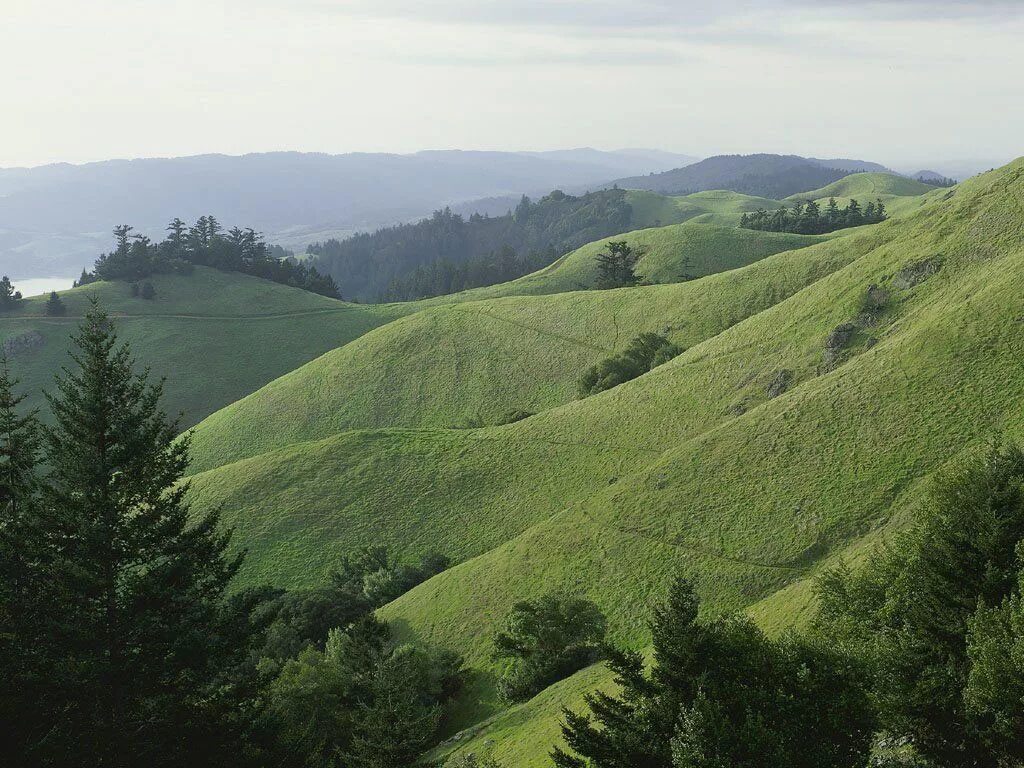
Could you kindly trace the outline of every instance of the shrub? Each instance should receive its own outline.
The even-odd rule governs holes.
[[[607,390],[633,379],[672,359],[684,350],[658,334],[647,332],[632,339],[621,354],[601,360],[582,375],[578,383],[578,391],[581,398]]]
[[[499,683],[499,695],[508,702],[524,701],[550,685],[593,663],[602,657],[606,623],[605,618],[595,604],[587,600],[550,594],[533,601],[523,601],[515,605],[494,639],[494,657],[512,662],[508,671]]]

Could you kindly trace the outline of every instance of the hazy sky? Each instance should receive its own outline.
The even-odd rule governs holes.
[[[90,0],[0,0],[0,166],[127,157],[275,150],[408,152],[426,148],[513,149],[655,147],[696,154],[761,151],[856,156],[895,164],[938,159],[1007,158],[1024,154],[1024,2],[1017,0],[842,2],[838,0],[616,0]]]

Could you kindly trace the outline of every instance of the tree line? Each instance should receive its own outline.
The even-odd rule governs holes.
[[[462,662],[454,653],[399,643],[374,610],[447,567],[447,559],[433,554],[413,563],[399,561],[377,546],[343,558],[322,587],[300,590],[232,586],[245,555],[233,550],[217,509],[190,506],[184,479],[190,443],[160,409],[162,385],[136,373],[130,349],[119,342],[109,317],[94,302],[76,335],[69,364],[48,398],[53,425],[42,426],[34,412],[24,412],[6,363],[0,366],[0,731],[4,766],[283,766],[287,768],[391,768],[421,765],[425,753],[436,744],[449,704],[463,682]]]
[[[455,293],[473,288],[493,285],[513,280],[538,270],[555,262],[560,256],[552,247],[542,250],[532,250],[522,256],[514,249],[507,245],[494,252],[481,256],[471,258],[461,263],[445,258],[416,267],[410,274],[393,280],[379,297],[382,302],[407,301]]]
[[[740,220],[740,227],[754,230],[803,234],[822,234],[846,228],[882,222],[889,218],[883,201],[868,202],[863,208],[858,200],[852,198],[845,207],[840,208],[834,198],[830,198],[824,210],[816,201],[796,202],[792,207],[769,211],[762,208],[752,213],[744,213]]]
[[[408,299],[501,282],[545,266],[564,252],[628,229],[633,211],[624,190],[614,189],[574,196],[556,190],[535,202],[524,195],[515,208],[502,216],[471,215],[467,218],[446,208],[419,222],[383,228],[371,234],[361,233],[347,239],[313,243],[306,248],[316,267],[345,286],[347,295],[369,302],[385,298]]]
[[[322,274],[313,266],[299,260],[279,247],[267,245],[262,235],[251,229],[232,228],[226,231],[214,216],[202,216],[190,227],[177,217],[166,227],[167,235],[161,242],[154,242],[146,236],[133,232],[133,226],[121,225],[114,228],[115,246],[113,250],[98,257],[91,272],[84,270],[76,285],[83,285],[100,280],[117,280],[135,282],[156,274],[189,274],[195,265],[207,266],[226,271],[240,272],[334,298],[340,298],[338,286],[330,276]]]

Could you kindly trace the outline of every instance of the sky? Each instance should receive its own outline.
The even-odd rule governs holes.
[[[280,150],[409,152],[425,149],[537,150],[589,146],[600,148],[651,147],[698,155],[760,151],[861,158],[906,166],[938,159],[1009,159],[1024,153],[1024,3],[1019,0],[901,0],[844,2],[839,0],[511,0],[90,0],[0,0],[0,167],[119,158]]]

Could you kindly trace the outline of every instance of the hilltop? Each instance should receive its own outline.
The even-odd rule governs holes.
[[[1020,433],[1024,388],[1016,371],[1022,350],[1017,326],[1024,307],[1014,286],[1024,265],[1019,203],[1024,194],[1024,160],[965,184],[912,214],[693,283],[587,294],[596,304],[575,312],[561,303],[575,294],[510,299],[480,308],[517,321],[496,325],[466,304],[454,333],[451,312],[413,316],[397,325],[409,348],[441,350],[479,332],[459,364],[437,366],[455,377],[420,376],[423,363],[373,374],[374,351],[345,350],[344,376],[371,382],[383,377],[412,395],[377,428],[357,414],[387,414],[389,392],[369,386],[365,409],[352,393],[353,412],[321,428],[317,397],[310,417],[293,414],[300,426],[266,451],[215,467],[217,450],[193,482],[194,498],[222,506],[251,555],[246,578],[309,585],[344,551],[373,540],[411,554],[436,545],[463,563],[421,585],[384,610],[407,637],[460,650],[479,675],[463,706],[462,725],[496,712],[488,636],[510,602],[558,588],[591,597],[607,612],[615,640],[644,648],[646,605],[676,568],[691,574],[712,612],[758,605],[759,619],[774,627],[793,623],[807,604],[806,580],[833,556],[850,551],[912,515],[914,496],[931,473],[999,428]],[[598,313],[609,318],[566,344],[606,348],[647,325],[699,326],[683,355],[646,375],[585,401],[553,396],[536,415],[506,426],[459,429],[401,424],[402,413],[425,424],[460,398],[501,392],[495,382],[521,358],[550,368],[556,392],[577,367],[550,365],[564,354],[552,338]],[[504,720],[482,734],[504,734],[503,748],[531,765],[530,748],[517,740],[525,728],[550,732],[562,694],[555,692],[518,713],[519,731]],[[742,309],[732,321],[716,324],[693,292],[728,278],[736,294],[717,284],[709,296]],[[509,327],[511,356],[465,365],[497,348],[487,338]],[[257,401],[239,411],[256,415],[252,435],[274,410],[271,397],[264,417]],[[808,266],[802,281],[776,266]],[[200,426],[196,446],[216,421]],[[558,689],[574,697],[569,680]]]
[[[619,179],[615,184],[626,189],[642,189],[672,195],[686,194],[700,191],[722,189],[779,200],[799,191],[827,185],[847,175],[852,171],[825,167],[818,162],[797,156],[755,154],[751,155],[727,155],[712,157],[685,167],[646,176],[636,176]]]
[[[94,296],[117,321],[121,338],[131,343],[139,364],[168,377],[164,404],[170,414],[182,413],[184,428],[279,376],[401,314],[401,309],[351,304],[243,274],[198,267],[189,275],[152,275],[148,280],[155,286],[155,299],[133,296],[128,282],[98,282],[59,293],[68,311],[62,318],[45,315],[45,295],[24,300],[18,308],[0,314],[0,335],[13,372],[29,396],[26,404],[46,410],[41,391],[53,389],[53,377],[65,363],[69,337]]]

